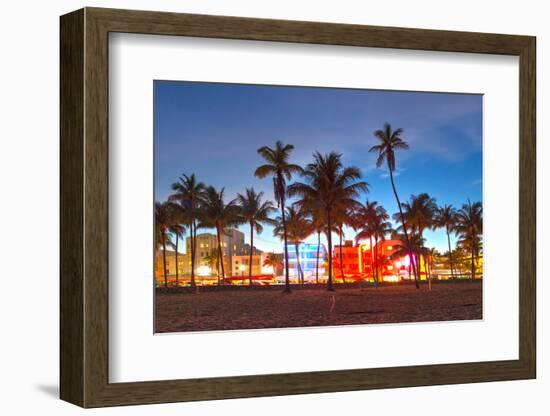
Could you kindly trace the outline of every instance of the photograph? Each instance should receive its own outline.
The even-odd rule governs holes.
[[[317,86],[261,85],[213,82],[154,80],[154,201],[150,201],[154,215],[154,264],[151,269],[154,286],[154,333],[165,333],[479,320],[483,319],[483,95],[448,92],[376,90]]]

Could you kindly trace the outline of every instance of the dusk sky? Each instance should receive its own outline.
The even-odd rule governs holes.
[[[378,201],[391,215],[398,210],[391,188],[386,165],[376,169],[376,155],[367,151],[377,142],[372,133],[387,123],[404,129],[403,137],[409,144],[410,150],[397,152],[396,188],[403,202],[412,195],[425,192],[434,197],[439,205],[451,204],[458,208],[469,198],[473,201],[482,201],[482,96],[478,95],[323,88],[312,88],[189,82],[155,81],[154,130],[155,161],[155,200],[164,201],[171,192],[170,186],[182,174],[195,174],[199,180],[218,189],[226,187],[226,202],[245,192],[245,187],[252,187],[274,202],[271,178],[257,179],[253,171],[264,162],[255,150],[264,145],[273,147],[277,139],[296,146],[290,161],[304,166],[312,160],[312,153],[317,150],[323,153],[334,151],[341,153],[344,166],[354,165],[362,170],[364,180],[369,183],[370,192],[358,198],[364,203],[366,199]],[[254,239],[255,246],[265,251],[282,252],[281,241],[272,235],[272,227],[265,227],[263,233]],[[443,230],[425,232],[428,247],[435,247],[442,252],[447,251],[446,235]],[[345,239],[354,239],[354,234],[351,229],[345,229]],[[241,226],[246,242],[249,242],[248,226]],[[306,242],[317,242],[314,234]]]

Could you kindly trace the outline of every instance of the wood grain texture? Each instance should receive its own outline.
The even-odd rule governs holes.
[[[90,8],[61,17],[61,398],[84,407],[90,407],[328,392],[534,378],[536,373],[535,296],[536,193],[535,188],[535,41],[534,37],[304,22]],[[514,55],[520,56],[520,268],[519,273],[520,297],[519,360],[318,372],[126,383],[108,383],[108,58],[108,32],[118,32],[355,46]]]
[[[63,18],[60,23],[60,141],[60,307],[60,398],[79,405],[84,405],[83,379],[85,372],[83,359],[84,337],[84,322],[83,305],[84,301],[83,278],[84,235],[83,222],[84,213],[83,208],[84,187],[83,183],[84,161],[83,153],[84,121],[83,107],[84,81],[83,75],[84,63],[84,12],[80,10]]]

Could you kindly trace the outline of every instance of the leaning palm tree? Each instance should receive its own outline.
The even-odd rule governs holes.
[[[393,173],[396,167],[395,151],[400,149],[405,150],[409,149],[409,145],[400,137],[404,131],[401,127],[393,131],[390,124],[386,122],[383,128],[374,132],[374,136],[380,141],[380,143],[371,147],[368,152],[378,152],[378,157],[376,163],[376,167],[381,167],[384,162],[386,162],[388,169],[392,188],[400,213],[400,218],[403,228],[406,244],[410,246],[410,242],[407,227],[394,181]],[[415,277],[415,283],[417,290],[419,287],[419,283]],[[413,269],[415,273],[417,277],[416,267],[413,263]],[[412,249],[409,256],[412,258]]]
[[[222,234],[226,235],[226,229],[243,222],[239,217],[239,210],[235,200],[225,203],[224,198],[224,187],[218,192],[214,187],[209,186],[205,189],[200,206],[201,212],[201,223],[197,224],[200,227],[216,229],[218,248],[218,253],[221,269],[221,280],[225,283],[225,272],[222,245]],[[221,283],[218,277],[218,285]]]
[[[466,204],[463,204],[461,209],[457,211],[455,229],[460,238],[459,242],[462,247],[469,249],[471,264],[471,281],[475,280],[475,261],[479,256],[479,252],[481,248],[481,237],[483,228],[482,224],[483,220],[482,205],[480,201],[472,203],[469,199]]]
[[[169,229],[173,224],[173,205],[168,202],[155,202],[155,234],[157,247],[162,246],[163,256],[164,287],[168,287],[166,252],[166,245],[170,244],[169,233]]]
[[[302,199],[296,203],[307,210],[323,209],[327,223],[328,257],[328,271],[327,289],[333,292],[332,245],[333,217],[339,207],[356,203],[355,198],[359,196],[361,192],[368,192],[368,184],[363,181],[359,181],[361,177],[361,170],[356,167],[344,167],[341,160],[341,154],[333,152],[323,155],[316,151],[313,156],[315,162],[308,164],[303,174],[305,182],[298,182],[291,185],[288,190],[290,196],[300,196]]]
[[[455,275],[453,260],[450,237],[451,232],[455,229],[456,221],[456,209],[451,205],[444,205],[437,208],[436,214],[434,220],[434,225],[438,228],[444,228],[446,232],[447,237],[449,258],[451,273],[451,278],[454,279]]]
[[[263,224],[275,225],[278,223],[268,216],[275,211],[275,209],[270,201],[262,201],[263,193],[264,192],[256,193],[253,188],[246,188],[245,195],[239,194],[238,193],[236,201],[240,209],[239,215],[242,219],[242,221],[250,225],[250,242],[249,265],[249,285],[252,285],[252,265],[253,255],[254,229],[259,235],[263,230]]]
[[[259,166],[255,171],[255,176],[261,178],[269,176],[273,176],[274,196],[281,211],[284,243],[285,267],[285,293],[290,293],[288,257],[288,249],[287,245],[288,241],[286,229],[285,207],[286,195],[286,182],[291,180],[293,174],[300,174],[303,170],[299,165],[289,163],[290,155],[295,146],[290,144],[284,145],[282,141],[277,141],[274,148],[263,146],[257,150],[258,154],[267,162],[263,165]]]
[[[191,270],[191,286],[196,289],[195,272],[196,250],[196,244],[197,226],[199,211],[198,209],[205,186],[202,182],[198,182],[194,174],[188,176],[183,174],[177,182],[173,183],[171,187],[174,192],[169,198],[169,201],[177,202],[183,207],[190,232]]]

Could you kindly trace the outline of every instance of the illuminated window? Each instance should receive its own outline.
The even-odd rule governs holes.
[[[387,251],[391,251],[393,248],[392,246],[387,246]]]

